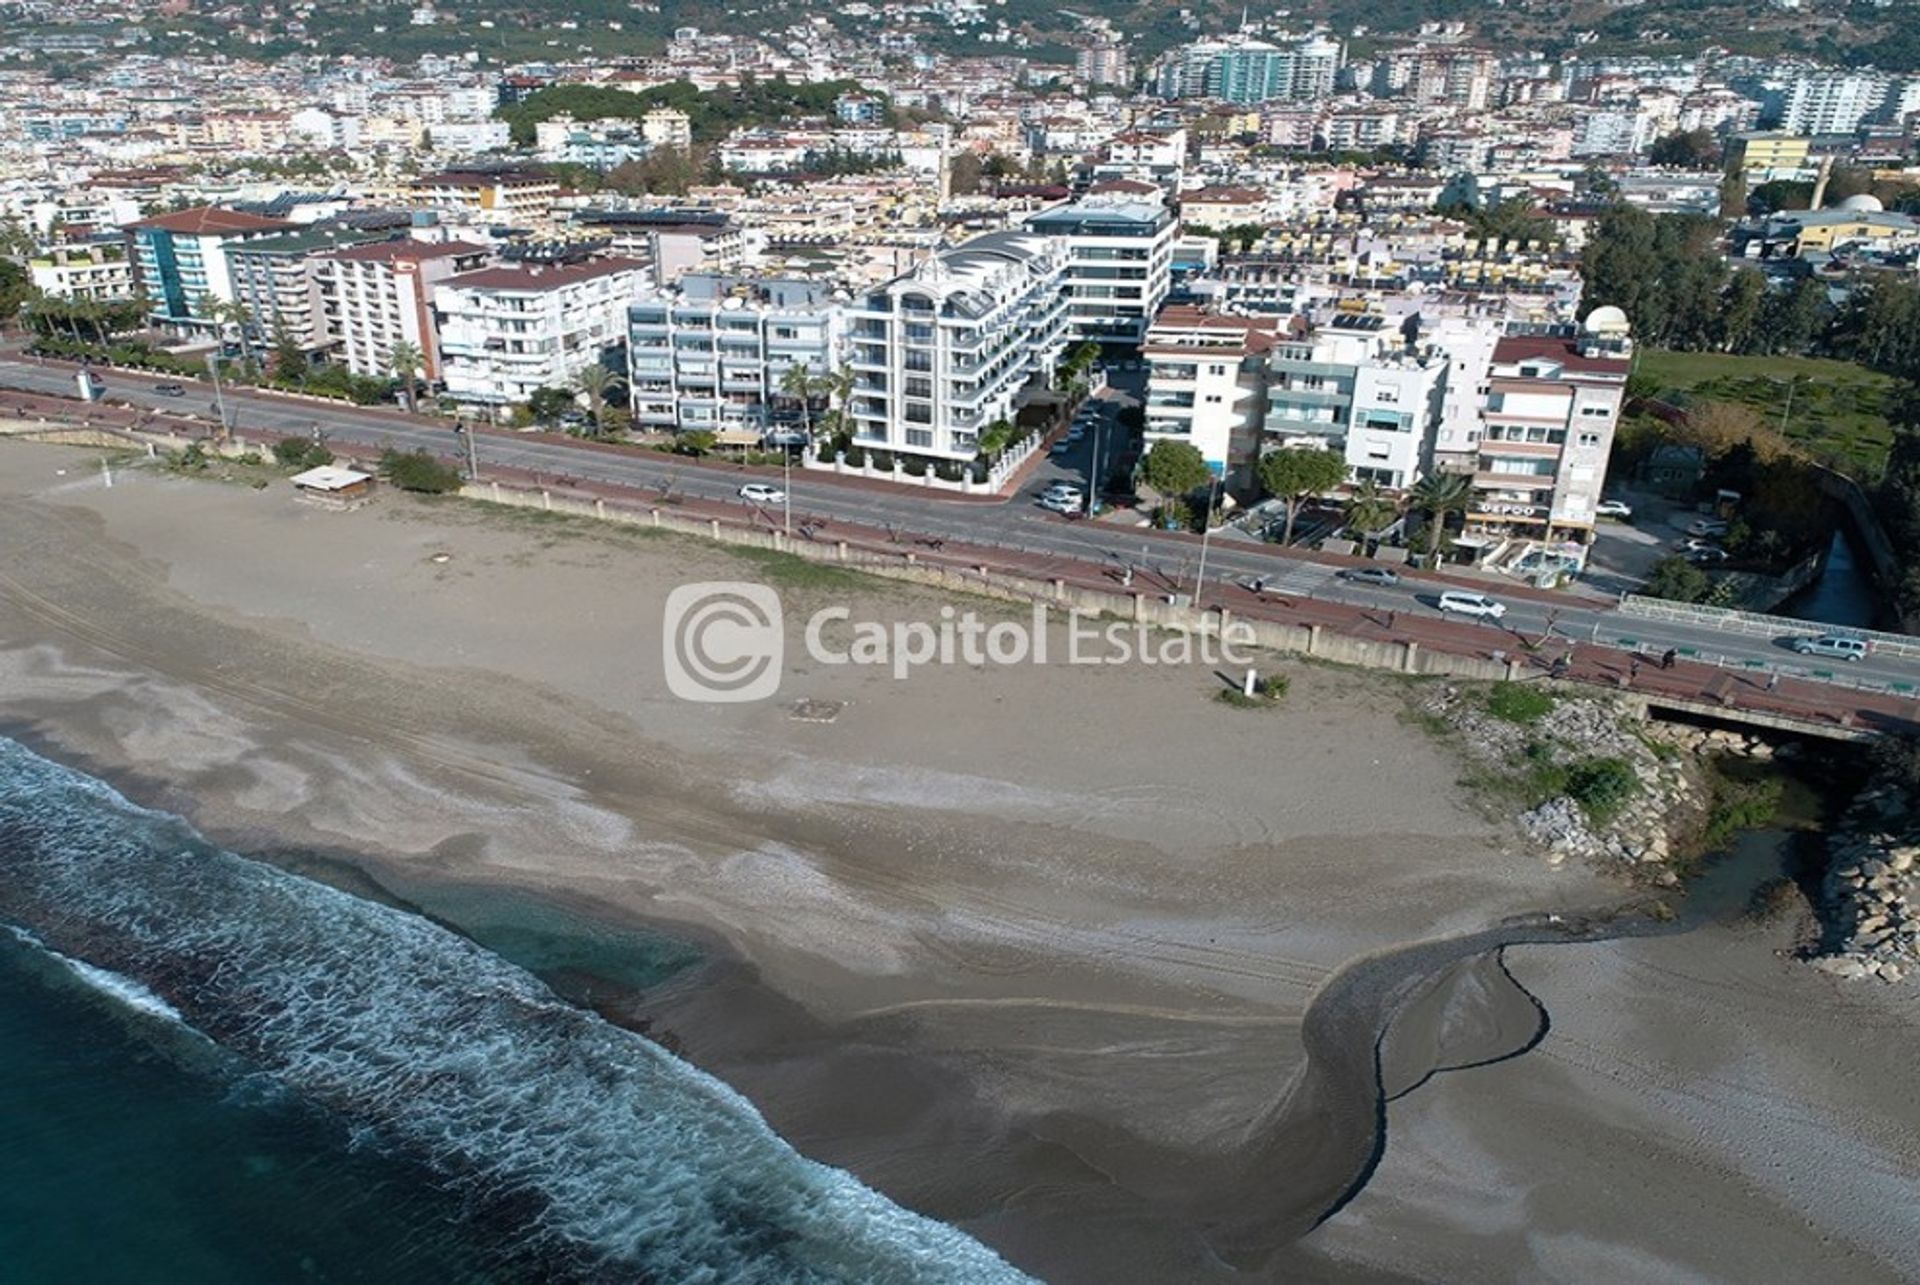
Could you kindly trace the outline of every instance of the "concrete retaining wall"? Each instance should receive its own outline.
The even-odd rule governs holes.
[[[1216,635],[1231,627],[1236,640],[1261,651],[1307,656],[1339,664],[1416,675],[1440,675],[1491,682],[1519,676],[1519,660],[1470,657],[1428,650],[1413,642],[1361,639],[1316,626],[1241,618],[1224,611],[1180,606],[1159,595],[1129,590],[1107,590],[974,567],[924,561],[912,550],[893,552],[834,541],[791,539],[778,530],[750,527],[678,513],[669,507],[636,508],[542,490],[532,492],[485,481],[462,488],[463,498],[700,537],[735,546],[764,549],[928,587],[1021,603],[1042,603],[1065,612],[1134,621],[1169,630]]]

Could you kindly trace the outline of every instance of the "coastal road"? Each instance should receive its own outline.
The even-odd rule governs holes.
[[[1033,468],[1012,497],[964,497],[867,480],[793,471],[789,490],[793,522],[851,523],[926,540],[952,540],[1031,557],[1067,558],[1108,568],[1114,578],[1156,592],[1210,595],[1261,580],[1269,597],[1341,604],[1382,614],[1388,626],[1441,618],[1435,599],[1447,587],[1469,587],[1499,598],[1509,608],[1500,623],[1480,626],[1511,645],[1630,647],[1653,656],[1674,648],[1689,658],[1747,673],[1780,673],[1904,692],[1920,689],[1920,661],[1881,653],[1853,663],[1807,661],[1778,639],[1730,633],[1689,623],[1628,617],[1604,600],[1580,594],[1544,594],[1500,580],[1410,574],[1393,588],[1354,584],[1341,578],[1342,563],[1219,532],[1209,540],[1112,522],[1068,519],[1039,508],[1036,495],[1049,481],[1088,473],[1089,442]],[[778,471],[698,463],[660,453],[483,429],[473,437],[481,474],[505,468],[542,484],[588,483],[619,488],[641,499],[670,496],[746,506],[736,493],[745,481],[779,479]],[[393,447],[465,461],[465,443],[443,422],[398,412],[287,398],[228,388],[224,393],[230,419],[242,433],[306,436],[320,430],[337,449],[364,454]],[[196,415],[213,427],[213,387],[207,382],[108,370],[100,373],[107,399],[170,416]],[[0,387],[65,398],[75,394],[74,365],[0,352]],[[158,393],[161,382],[184,385],[184,396]],[[777,525],[786,514],[775,506],[763,515]]]

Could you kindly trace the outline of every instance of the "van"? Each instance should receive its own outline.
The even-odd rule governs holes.
[[[1439,596],[1437,604],[1441,611],[1483,618],[1498,619],[1505,615],[1506,605],[1482,594],[1462,591],[1446,591]]]
[[[1810,657],[1856,661],[1864,659],[1871,648],[1865,639],[1833,635],[1821,635],[1793,639],[1789,645],[1796,653]]]

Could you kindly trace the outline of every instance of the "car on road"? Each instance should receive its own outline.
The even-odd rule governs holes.
[[[159,383],[154,385],[153,391],[162,395],[172,397],[184,396],[185,387],[179,383]]]
[[[1726,536],[1730,529],[1730,523],[1725,520],[1702,518],[1690,522],[1685,529],[1685,533],[1690,537],[1706,538]]]
[[[1064,440],[1070,443],[1076,443],[1086,436],[1087,427],[1084,423],[1076,422],[1070,428]]]
[[[1063,492],[1048,492],[1041,495],[1038,502],[1041,507],[1065,515],[1076,515],[1082,511],[1085,501],[1082,495]]]
[[[1793,651],[1801,655],[1819,658],[1857,661],[1865,658],[1871,649],[1867,640],[1848,636],[1829,634],[1794,638],[1787,643]]]
[[[1050,455],[1061,456],[1071,453],[1077,443],[1069,438],[1063,438],[1050,447]]]
[[[738,491],[739,496],[750,503],[763,504],[783,503],[787,498],[786,492],[779,487],[766,483],[756,483],[743,484]]]
[[[1382,567],[1364,567],[1345,570],[1339,573],[1340,578],[1355,583],[1389,587],[1400,584],[1399,574],[1390,569]]]
[[[1470,616],[1478,618],[1498,620],[1506,614],[1507,608],[1504,604],[1483,594],[1463,591],[1446,591],[1439,595],[1436,605],[1443,612]]]
[[[1699,566],[1714,565],[1727,561],[1730,555],[1725,549],[1709,544],[1702,544],[1697,547],[1689,548],[1684,555],[1687,561]]]
[[[1614,518],[1622,520],[1630,520],[1633,514],[1632,507],[1624,501],[1616,499],[1603,499],[1596,506],[1595,512],[1597,516]]]

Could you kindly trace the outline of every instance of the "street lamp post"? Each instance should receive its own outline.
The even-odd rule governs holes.
[[[1221,479],[1215,477],[1209,484],[1206,507],[1203,516],[1203,536],[1192,602],[1193,609],[1199,611],[1212,524],[1211,520],[1215,496]]]
[[[1088,483],[1088,489],[1085,512],[1088,517],[1094,516],[1097,506],[1097,497],[1100,484],[1100,470],[1099,465],[1101,444],[1104,434],[1104,425],[1095,428],[1093,434],[1092,453]]]

